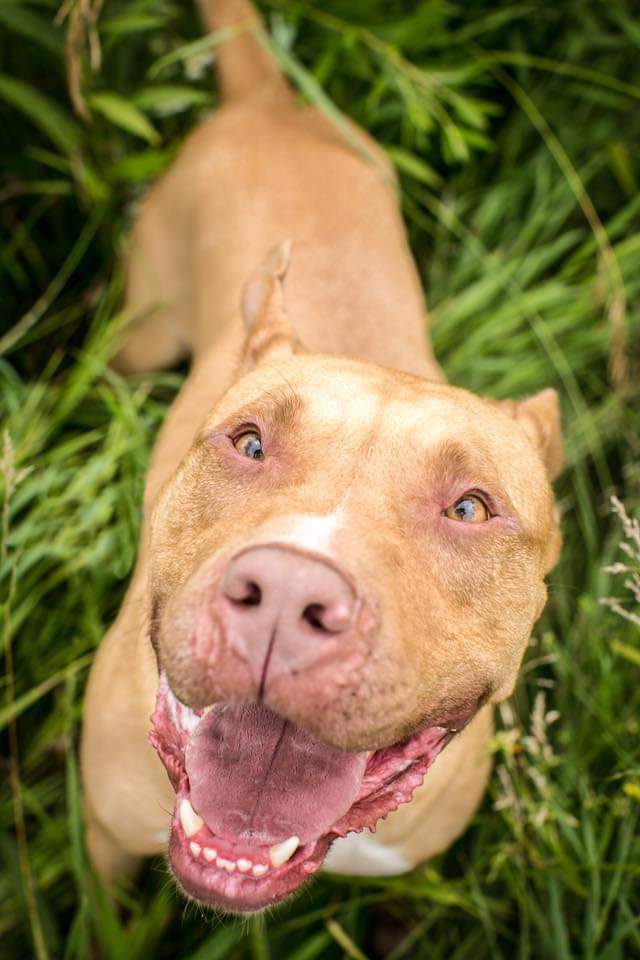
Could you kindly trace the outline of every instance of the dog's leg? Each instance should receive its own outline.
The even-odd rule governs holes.
[[[149,719],[154,707],[157,682],[157,670],[148,634],[147,604],[140,576],[134,581],[117,620],[103,641],[93,665],[86,693],[81,748],[81,765],[84,806],[87,824],[86,839],[89,855],[101,879],[109,887],[134,870],[139,858],[160,853],[165,850],[175,797],[163,766],[148,741]]]
[[[139,211],[130,239],[126,296],[128,324],[124,331],[121,347],[112,361],[113,366],[122,373],[143,372],[170,366],[190,354],[193,345],[191,329],[199,308],[196,299],[197,278],[194,273],[196,223],[198,219],[198,201],[194,194],[193,184],[199,153],[188,141],[186,148],[171,168],[150,191]],[[224,103],[240,100],[256,95],[274,102],[289,102],[292,98],[291,90],[271,56],[255,39],[251,30],[260,28],[260,21],[251,4],[242,0],[201,0],[200,7],[207,29],[212,32],[236,27],[239,33],[225,42],[217,50],[218,76]],[[207,142],[205,157],[211,148]]]
[[[121,347],[111,363],[121,373],[144,372],[173,365],[189,353],[188,324],[189,295],[186,291],[190,275],[185,269],[184,229],[180,222],[180,212],[171,210],[166,181],[161,181],[150,191],[139,212],[130,239],[130,250],[127,267],[126,312],[128,324],[123,333]]]
[[[85,804],[85,817],[86,829],[85,840],[88,854],[95,871],[105,887],[112,891],[119,881],[135,874],[140,863],[140,859],[124,850],[111,835],[93,815],[89,805]]]

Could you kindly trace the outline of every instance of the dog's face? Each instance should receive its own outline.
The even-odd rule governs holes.
[[[294,353],[277,302],[278,284],[258,298],[246,355],[253,368],[236,382],[208,417],[191,449],[155,506],[151,536],[152,636],[162,674],[152,737],[177,792],[169,858],[180,885],[195,898],[233,910],[255,910],[280,900],[319,868],[333,838],[369,826],[408,799],[441,749],[484,703],[510,694],[530,632],[546,601],[544,577],[556,558],[560,541],[549,478],[560,466],[557,403],[551,390],[519,405],[488,402],[461,390],[363,363]]]

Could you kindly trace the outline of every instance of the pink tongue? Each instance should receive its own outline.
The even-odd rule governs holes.
[[[216,835],[231,840],[242,839],[274,844],[296,834],[303,844],[324,834],[351,806],[358,796],[366,763],[366,754],[343,751],[316,741],[302,730],[260,704],[224,705],[215,706],[201,721],[186,749],[186,766],[193,806]]]

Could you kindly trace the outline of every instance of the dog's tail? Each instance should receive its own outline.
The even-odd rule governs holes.
[[[234,32],[216,48],[217,71],[223,98],[227,100],[244,98],[258,92],[268,94],[276,98],[287,99],[291,97],[291,91],[275,60],[266,47],[261,44],[256,35],[257,31],[263,30],[262,21],[250,0],[199,0],[199,5],[206,28],[210,33],[229,29]]]

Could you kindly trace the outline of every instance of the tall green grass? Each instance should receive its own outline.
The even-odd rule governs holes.
[[[633,587],[640,563],[631,533],[609,509],[614,493],[638,516],[640,468],[638,357],[640,265],[640,28],[632,2],[570,3],[348,0],[266,4],[270,45],[301,91],[339,122],[345,114],[364,126],[387,148],[400,173],[405,216],[429,302],[436,350],[451,381],[495,397],[519,396],[551,384],[562,393],[568,465],[557,486],[566,540],[561,562],[550,578],[550,603],[532,641],[516,696],[499,710],[492,788],[467,833],[445,855],[411,875],[383,880],[321,879],[275,913],[249,922],[211,917],[179,900],[159,860],[113,904],[93,887],[83,847],[78,788],[77,743],[83,685],[93,651],[116,612],[134,559],[145,464],[158,426],[182,379],[181,372],[123,381],[106,366],[121,307],[123,236],[140,193],[170,162],[183,137],[217,101],[210,70],[216,39],[202,38],[191,3],[162,0],[73,0],[59,9],[56,0],[6,0],[0,6],[0,284],[3,324],[0,334],[0,408],[3,424],[1,541],[3,783],[0,805],[0,952],[1,956],[313,960],[317,958],[583,958],[621,960],[640,955],[640,635]],[[613,597],[631,619],[620,616],[600,600]]]

